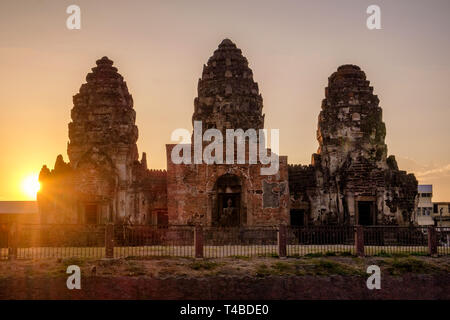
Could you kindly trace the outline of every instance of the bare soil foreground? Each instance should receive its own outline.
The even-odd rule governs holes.
[[[418,256],[398,256],[362,258],[348,256],[313,256],[298,258],[279,259],[275,257],[246,258],[237,256],[230,258],[197,260],[185,258],[137,258],[106,260],[82,259],[64,259],[0,261],[0,299],[195,299],[251,299],[255,300],[280,299],[450,299],[450,257],[433,258]],[[69,290],[66,284],[67,276],[66,270],[69,265],[78,265],[81,269],[81,290]],[[369,276],[366,272],[368,265],[378,265],[381,269],[381,290],[369,290],[366,285],[366,281]]]

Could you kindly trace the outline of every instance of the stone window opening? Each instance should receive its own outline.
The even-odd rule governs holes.
[[[358,219],[358,224],[367,226],[376,224],[375,205],[374,201],[357,201]]]
[[[216,183],[216,209],[213,215],[213,224],[222,227],[234,227],[242,225],[243,219],[241,213],[242,189],[240,180],[236,175],[226,174],[220,177],[219,177]]]
[[[97,224],[98,220],[98,205],[96,204],[87,204],[85,207],[85,223],[90,225],[95,224]]]

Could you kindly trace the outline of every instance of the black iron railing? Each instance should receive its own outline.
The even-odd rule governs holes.
[[[383,255],[394,254],[443,255],[450,254],[450,228],[438,227],[362,226],[322,226],[296,227],[284,225],[224,228],[183,225],[172,225],[163,227],[146,225],[69,225],[13,224],[0,224],[0,259],[30,259],[80,257],[91,258],[114,258],[156,256],[163,256],[209,258],[217,258],[235,256],[267,256],[292,257],[310,255]]]

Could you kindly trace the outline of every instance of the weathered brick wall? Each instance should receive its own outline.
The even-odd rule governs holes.
[[[213,225],[217,199],[216,184],[217,180],[224,175],[228,174],[237,176],[241,184],[241,213],[243,217],[242,224],[247,225],[272,225],[288,222],[289,200],[289,192],[287,162],[287,157],[280,157],[280,166],[279,171],[276,175],[270,176],[260,175],[261,164],[250,165],[237,165],[217,164],[213,165],[201,164],[196,165],[174,164],[170,157],[173,145],[167,145],[167,174],[168,208],[169,222],[178,224],[193,223],[200,223],[206,225]]]
[[[308,218],[312,224],[353,224],[358,223],[357,201],[372,201],[375,207],[376,224],[409,224],[415,208],[415,200],[417,193],[417,182],[413,175],[409,175],[399,170],[394,157],[387,157],[387,147],[385,143],[386,128],[382,118],[382,110],[379,106],[379,101],[364,73],[359,67],[352,65],[343,65],[330,76],[319,116],[317,135],[319,144],[318,153],[313,155],[312,165],[308,167],[293,167],[290,171],[291,208],[309,208]]]

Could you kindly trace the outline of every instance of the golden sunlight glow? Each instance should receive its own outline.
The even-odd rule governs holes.
[[[36,199],[36,195],[40,188],[40,184],[38,180],[39,176],[38,174],[33,174],[28,176],[23,180],[22,185],[22,190],[24,194],[31,198]]]

